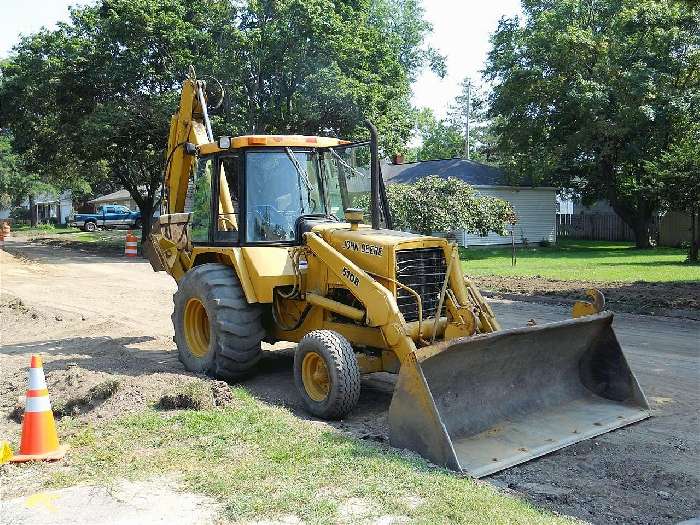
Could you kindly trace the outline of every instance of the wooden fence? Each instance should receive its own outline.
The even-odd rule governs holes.
[[[557,237],[564,239],[589,240],[622,241],[634,241],[634,234],[631,228],[626,224],[616,214],[575,215],[569,214],[558,214],[557,223]]]
[[[564,214],[557,214],[557,238],[577,240],[626,241],[634,241],[634,234],[630,227],[615,214],[584,214],[580,215]],[[690,215],[686,213],[671,212],[659,217],[653,217],[651,227],[651,236],[659,246],[667,246],[676,247],[691,241],[690,224]]]

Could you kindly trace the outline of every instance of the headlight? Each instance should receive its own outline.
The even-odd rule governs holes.
[[[231,140],[229,136],[223,136],[218,139],[218,145],[220,149],[229,149],[231,146]]]

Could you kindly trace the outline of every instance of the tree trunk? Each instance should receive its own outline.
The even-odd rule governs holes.
[[[150,233],[154,208],[152,199],[146,198],[143,202],[143,207],[140,207],[141,213],[142,228],[141,233],[141,245],[143,250],[144,244],[148,239]]]
[[[638,217],[633,228],[634,233],[635,237],[635,243],[637,248],[647,249],[652,247],[651,240],[651,234],[650,221],[643,217]]]
[[[29,195],[30,218],[30,224],[32,228],[37,226],[38,219],[37,214],[38,216],[38,211],[37,207],[35,203],[35,196],[32,194]]]
[[[698,262],[699,259],[700,239],[698,239],[698,220],[700,217],[698,213],[696,208],[691,211],[691,241],[688,258],[690,262]]]
[[[651,214],[646,212],[646,206],[642,206],[642,210],[619,203],[611,203],[614,211],[632,230],[634,234],[636,247],[644,249],[651,248]]]

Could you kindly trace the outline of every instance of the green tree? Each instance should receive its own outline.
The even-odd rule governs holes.
[[[423,20],[420,5],[416,0],[362,0],[342,3],[329,0],[211,0],[203,3],[186,0],[101,0],[95,5],[71,10],[71,22],[24,38],[2,68],[0,123],[12,129],[18,151],[27,156],[29,165],[44,178],[64,182],[69,179],[104,183],[104,170],[131,194],[143,213],[144,232],[148,231],[150,217],[159,192],[170,118],[177,106],[180,83],[191,63],[202,76],[222,79],[226,95],[219,113],[213,116],[218,134],[250,132],[263,133],[315,133],[354,137],[367,134],[361,126],[362,117],[373,118],[384,138],[384,150],[395,150],[407,140],[411,128],[410,83],[420,67],[429,66],[440,72],[443,66],[440,57],[422,41],[431,27]]]
[[[23,158],[14,151],[12,136],[7,130],[0,130],[0,208],[14,208],[19,206],[28,199],[30,209],[29,216],[32,227],[37,225],[37,217],[34,211],[35,196],[45,193],[58,195],[59,191],[55,186],[42,181],[40,177],[28,171]]]
[[[463,229],[470,233],[484,236],[492,232],[502,235],[507,234],[507,226],[514,214],[509,202],[493,197],[479,196],[471,186],[456,178],[451,177],[446,179],[435,176],[430,176],[410,184],[391,184],[387,186],[387,195],[395,227],[401,230],[408,230],[430,235],[433,232]]]
[[[463,130],[456,126],[451,121],[438,119],[428,107],[417,112],[415,130],[421,144],[407,153],[408,160],[418,160],[447,159],[457,157],[461,157],[464,151],[464,140]]]
[[[430,108],[424,108],[415,112],[415,121],[414,132],[421,144],[416,147],[407,149],[406,156],[409,161],[466,157],[466,140],[467,112],[469,107],[470,139],[470,159],[478,162],[493,163],[497,162],[496,137],[493,125],[486,112],[486,99],[484,90],[472,83],[467,76],[461,84],[461,92],[449,106],[446,119],[438,119]]]
[[[464,135],[463,156],[466,157],[466,138],[467,116],[469,116],[469,141],[470,159],[480,162],[496,164],[498,159],[497,138],[493,120],[489,117],[487,91],[481,86],[473,82],[470,77],[466,77],[460,84],[460,92],[448,109],[448,120],[452,129],[461,130]]]
[[[28,196],[33,181],[27,175],[23,168],[20,157],[13,151],[11,135],[6,131],[0,130],[0,207],[7,208],[18,206]]]
[[[664,154],[673,142],[680,121],[688,120],[692,98],[697,98],[700,81],[700,39],[698,6],[669,0],[613,0],[605,2],[572,0],[523,0],[524,20],[502,19],[494,35],[485,71],[487,79],[494,84],[490,113],[497,119],[495,128],[502,165],[514,174],[574,190],[587,202],[606,198],[620,217],[634,230],[637,247],[650,247],[650,220],[661,204],[659,179],[646,165]]]
[[[648,169],[656,174],[660,182],[660,196],[663,208],[669,210],[687,212],[691,218],[691,242],[689,247],[688,260],[697,263],[699,254],[698,224],[700,217],[700,124],[695,121],[683,125],[683,132],[662,156],[655,162],[649,163]]]

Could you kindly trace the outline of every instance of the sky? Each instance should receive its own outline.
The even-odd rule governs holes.
[[[423,72],[413,85],[413,104],[419,107],[430,107],[438,116],[444,116],[449,105],[459,93],[459,84],[468,75],[477,84],[480,80],[480,71],[483,67],[489,45],[489,36],[496,29],[498,21],[502,16],[511,17],[520,13],[520,0],[423,0],[426,17],[434,28],[428,42],[447,58],[447,76],[443,80],[428,71]],[[80,0],[0,0],[2,15],[0,19],[0,57],[6,56],[22,34],[27,34],[37,31],[43,26],[51,28],[59,21],[68,20],[68,6],[88,3]]]

